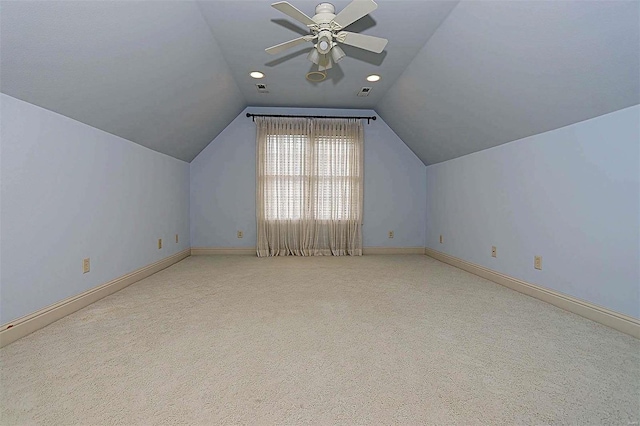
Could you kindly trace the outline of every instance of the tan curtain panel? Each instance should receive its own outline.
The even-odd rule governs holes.
[[[257,128],[257,256],[302,255],[362,255],[363,163],[363,125],[359,119],[320,119],[265,117],[255,117]]]

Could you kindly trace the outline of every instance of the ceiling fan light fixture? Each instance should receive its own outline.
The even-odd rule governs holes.
[[[334,62],[336,63],[346,56],[345,52],[336,44],[332,49],[331,52],[331,56]]]
[[[373,74],[366,77],[366,80],[370,82],[376,82],[380,80],[381,78],[382,77],[376,74]]]
[[[332,61],[330,55],[324,55],[320,58],[320,62],[318,65],[318,69],[320,72],[325,71],[325,72],[330,69],[332,68]]]
[[[331,32],[326,30],[318,32],[318,40],[316,45],[318,50],[320,54],[328,54],[333,44],[332,40],[333,36]]]
[[[312,48],[307,57],[308,60],[317,65],[319,64],[320,56],[319,52],[314,48],[313,50]]]
[[[249,74],[252,78],[256,79],[260,79],[265,77],[264,73],[257,71],[253,71]]]

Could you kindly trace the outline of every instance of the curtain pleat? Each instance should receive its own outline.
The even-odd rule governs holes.
[[[319,119],[268,117],[256,117],[257,133],[257,183],[256,200],[258,237],[257,246],[257,256],[301,255],[362,255],[363,160],[363,126],[359,119]]]

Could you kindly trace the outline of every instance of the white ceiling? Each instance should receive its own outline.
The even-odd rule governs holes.
[[[269,6],[270,1],[240,0],[188,2],[126,1],[77,2],[67,1],[26,2],[2,0],[0,11],[0,91],[9,95],[43,107],[174,157],[190,161],[247,105],[264,106],[374,108],[427,165],[573,123],[640,103],[640,55],[638,50],[640,2],[526,1],[425,1],[377,0],[380,8],[348,29],[390,39],[385,51],[378,56],[346,46],[347,55],[322,83],[310,83],[303,78],[312,66],[305,58],[310,44],[273,57],[264,52],[265,48],[300,36],[302,26]],[[270,94],[259,94],[247,72],[263,70]],[[310,16],[319,1],[289,0]],[[368,99],[354,96],[365,85],[374,86]],[[383,76],[379,83],[367,83],[364,78],[372,72]],[[336,10],[341,10],[349,0],[335,0]]]

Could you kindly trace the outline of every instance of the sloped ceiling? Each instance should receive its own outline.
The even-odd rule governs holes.
[[[508,142],[568,125],[640,103],[639,2],[585,1],[531,1],[515,2],[495,1],[461,2],[452,12],[375,109],[425,164],[437,163]]]
[[[300,36],[305,29],[261,0],[181,2],[137,1],[74,2],[65,0],[40,2],[2,1],[0,11],[0,91],[9,95],[43,107],[185,161],[191,161],[246,105],[312,107],[373,108],[427,165],[570,124],[640,103],[639,2],[529,1],[429,1],[377,0],[380,8],[348,29],[390,39],[386,50],[379,56],[346,47],[348,57],[342,60],[323,83],[310,83],[303,78],[312,66],[305,58],[310,45],[272,57],[263,48]],[[270,94],[258,94],[248,71],[263,70]],[[290,1],[311,16],[318,0]],[[374,86],[368,99],[354,96],[363,85]],[[381,82],[370,84],[363,78],[372,73],[383,75]],[[334,0],[339,11],[349,0]]]
[[[0,89],[7,94],[180,159],[190,162],[245,106],[245,101],[225,60],[196,3],[191,2],[85,1],[65,1],[40,2],[18,1],[2,1],[0,15]]]

